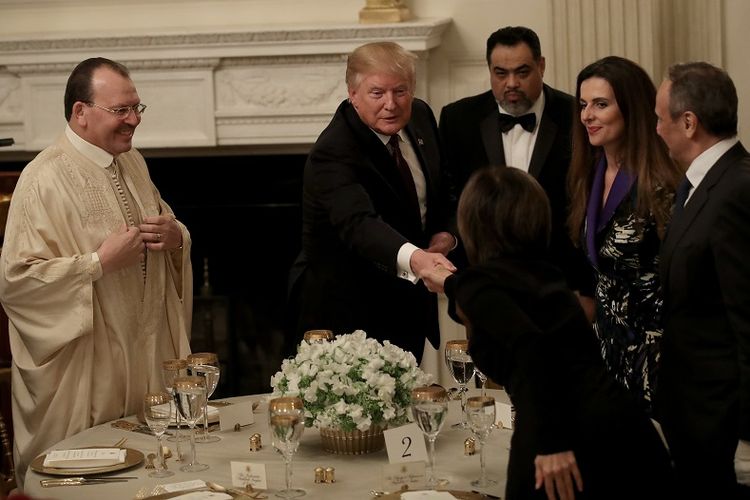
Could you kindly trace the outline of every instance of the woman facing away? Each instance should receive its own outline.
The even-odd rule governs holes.
[[[667,149],[656,133],[655,100],[656,90],[648,75],[640,66],[624,58],[610,55],[585,67],[577,77],[577,99],[580,105],[580,120],[576,120],[573,127],[573,153],[568,178],[571,203],[568,221],[572,240],[582,245],[596,274],[594,329],[599,340],[601,353],[610,372],[638,398],[643,408],[650,412],[652,395],[655,389],[660,340],[662,333],[662,299],[658,270],[659,247],[668,222],[675,189],[683,173],[669,157]]]
[[[435,268],[421,276],[430,290],[447,292],[452,316],[466,325],[470,352],[477,367],[495,381],[505,387],[516,410],[516,426],[512,436],[505,497],[509,500],[534,498],[563,499],[632,499],[669,498],[672,475],[668,454],[650,420],[630,393],[609,374],[599,353],[599,345],[590,324],[561,272],[545,259],[550,231],[550,206],[544,191],[530,175],[509,166],[480,169],[470,178],[458,203],[458,226],[471,266],[455,275],[443,268]]]

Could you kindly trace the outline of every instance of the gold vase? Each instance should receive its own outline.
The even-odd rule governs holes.
[[[358,455],[370,453],[382,450],[385,445],[383,432],[383,428],[379,426],[373,425],[366,431],[344,431],[339,429],[327,428],[321,428],[320,433],[323,447],[326,452],[344,455]]]

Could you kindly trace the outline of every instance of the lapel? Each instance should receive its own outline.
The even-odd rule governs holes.
[[[548,92],[546,85],[543,90],[545,97],[545,104],[541,119],[537,136],[529,166],[529,172],[533,177],[538,178],[541,171],[547,161],[548,156],[551,150],[558,132],[558,126],[552,118],[550,112],[555,106],[554,97],[551,92]]]
[[[710,198],[712,189],[721,179],[726,172],[746,154],[743,146],[738,142],[713,165],[688,200],[682,212],[672,219],[666,233],[661,254],[662,270],[666,283],[668,278],[669,262],[676,247]]]
[[[493,166],[505,166],[506,164],[504,153],[503,143],[499,126],[499,110],[492,94],[490,92],[491,102],[491,106],[487,115],[480,121],[480,131],[482,140],[488,161],[488,165]]]

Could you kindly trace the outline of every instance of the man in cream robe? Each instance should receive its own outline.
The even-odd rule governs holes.
[[[20,484],[32,459],[66,437],[103,422],[137,412],[147,391],[163,390],[161,363],[164,359],[186,356],[189,352],[189,336],[192,301],[192,278],[189,234],[162,199],[150,179],[143,157],[124,140],[124,147],[102,148],[88,139],[105,144],[90,131],[106,120],[120,143],[127,130],[130,136],[140,121],[141,105],[112,98],[95,86],[93,98],[108,104],[129,107],[124,118],[101,106],[77,103],[64,134],[25,167],[14,191],[0,261],[0,299],[10,319],[10,341],[13,359],[12,372],[13,419],[15,434],[14,455]],[[111,249],[132,236],[137,253],[113,266]],[[118,183],[125,191],[113,189],[113,177],[106,168],[115,157],[119,171]],[[98,67],[93,74],[106,78],[130,79]],[[139,216],[135,225],[130,211]],[[130,195],[128,203],[122,192]]]

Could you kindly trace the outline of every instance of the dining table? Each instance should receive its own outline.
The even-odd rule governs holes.
[[[267,394],[229,398],[225,401],[232,404],[249,401],[258,403],[253,411],[254,423],[238,428],[211,432],[221,438],[217,443],[196,443],[197,460],[210,466],[203,472],[182,472],[177,458],[176,443],[163,440],[173,454],[166,460],[167,468],[175,474],[165,478],[150,477],[144,461],[126,469],[108,473],[108,477],[132,477],[124,482],[51,487],[43,487],[40,481],[58,476],[45,474],[29,469],[25,477],[24,492],[34,498],[57,499],[100,499],[113,500],[145,498],[163,490],[163,485],[201,479],[228,487],[233,487],[230,461],[265,465],[268,498],[274,498],[274,494],[285,486],[284,459],[271,445],[268,422],[268,402],[272,397]],[[303,499],[368,499],[380,495],[389,498],[399,498],[388,493],[394,491],[384,483],[383,472],[389,461],[386,450],[360,455],[338,455],[324,451],[318,429],[306,427],[292,462],[292,486],[306,491]],[[478,447],[475,454],[466,454],[465,441],[473,435],[469,429],[452,427],[461,419],[461,401],[454,399],[449,402],[449,409],[445,424],[437,437],[435,466],[436,476],[448,482],[438,488],[462,492],[480,491],[471,498],[500,498],[504,493],[507,465],[512,431],[506,428],[494,428],[485,445],[487,476],[497,482],[490,487],[478,488],[470,484],[480,476],[480,459]],[[124,438],[125,442],[119,446],[141,452],[144,456],[157,451],[157,437],[116,427],[110,422],[87,429],[56,444],[47,451],[111,446]],[[333,468],[335,482],[316,482],[316,468]],[[509,403],[505,391],[492,389],[486,392],[498,402]],[[261,449],[251,450],[251,435],[261,435]],[[469,388],[469,395],[480,395],[480,389]],[[121,420],[137,423],[135,415]],[[189,442],[185,441],[180,445],[189,451]]]

